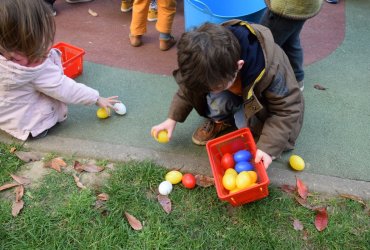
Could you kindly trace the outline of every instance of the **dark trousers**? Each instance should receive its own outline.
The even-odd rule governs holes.
[[[56,0],[43,0],[47,3],[53,5]]]
[[[285,18],[277,15],[273,13],[267,8],[261,19],[260,24],[261,24],[269,28],[271,31],[275,41],[284,51],[288,57],[295,74],[296,79],[298,82],[304,80],[303,59],[303,50],[301,46],[300,39],[300,33],[304,24],[305,20],[294,20]]]

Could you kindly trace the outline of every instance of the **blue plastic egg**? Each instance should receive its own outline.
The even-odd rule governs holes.
[[[235,162],[243,162],[243,161],[247,162],[251,160],[252,156],[252,154],[247,150],[240,150],[234,154],[234,158]]]
[[[254,167],[252,163],[244,161],[237,163],[234,168],[237,173],[239,173],[243,171],[253,171],[254,169]]]

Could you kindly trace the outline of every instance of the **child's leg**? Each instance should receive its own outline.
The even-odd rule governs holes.
[[[134,36],[138,36],[142,35],[146,33],[147,18],[149,5],[150,4],[150,0],[135,0],[133,5],[132,14],[132,19],[130,27],[130,34]]]
[[[242,97],[238,96],[234,94],[229,91],[223,91],[216,94],[212,93],[208,94],[207,97],[208,111],[207,116],[212,120],[217,121],[225,121],[228,123],[234,123],[233,119],[233,115],[241,109],[242,109],[242,105],[243,101]]]
[[[176,0],[159,0],[157,1],[158,11],[158,19],[156,25],[156,29],[161,33],[167,34],[171,34],[173,21],[176,13]]]

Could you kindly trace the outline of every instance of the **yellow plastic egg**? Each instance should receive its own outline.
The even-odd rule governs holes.
[[[236,185],[236,180],[235,176],[231,174],[226,174],[228,175],[224,175],[222,179],[222,183],[225,189],[230,190],[231,190],[235,189]]]
[[[97,117],[101,119],[104,119],[109,117],[110,115],[110,109],[108,108],[107,110],[103,108],[99,108],[96,113]]]
[[[291,157],[290,155],[289,161],[290,165],[294,170],[301,171],[305,168],[305,163],[304,161],[300,156],[296,155],[292,155]]]
[[[229,168],[225,171],[224,175],[226,175],[230,174],[235,176],[235,178],[238,174],[235,169],[231,168]]]
[[[173,184],[177,184],[182,181],[182,176],[183,176],[181,172],[175,170],[168,172],[165,176],[165,180],[166,180]]]
[[[166,130],[163,130],[159,132],[156,139],[159,143],[167,143],[169,142],[168,133]]]
[[[240,172],[236,178],[236,184],[237,188],[242,189],[244,189],[248,187],[252,184],[253,184],[252,180],[248,172],[246,171],[242,171],[241,174]]]
[[[253,183],[256,183],[258,178],[257,175],[258,174],[254,171],[247,171],[247,172],[249,175],[251,179],[252,184]]]

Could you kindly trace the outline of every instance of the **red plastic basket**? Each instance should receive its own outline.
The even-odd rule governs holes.
[[[61,42],[59,42],[52,47],[60,50],[62,54],[62,63],[65,76],[66,75],[71,78],[75,78],[81,74],[82,74],[83,70],[83,55],[86,53],[83,49],[76,47],[67,43]]]
[[[253,164],[257,173],[258,177],[257,185],[252,186],[246,189],[231,194],[223,187],[222,180],[225,171],[221,164],[221,159],[224,154],[227,153],[233,154],[240,150],[248,150],[251,152],[254,160],[256,153],[256,146],[252,134],[248,128],[243,128],[209,141],[206,146],[208,155],[214,178],[217,194],[220,199],[229,202],[232,206],[237,206],[257,200],[261,199],[268,196],[268,191],[269,179],[262,162],[257,164]]]

